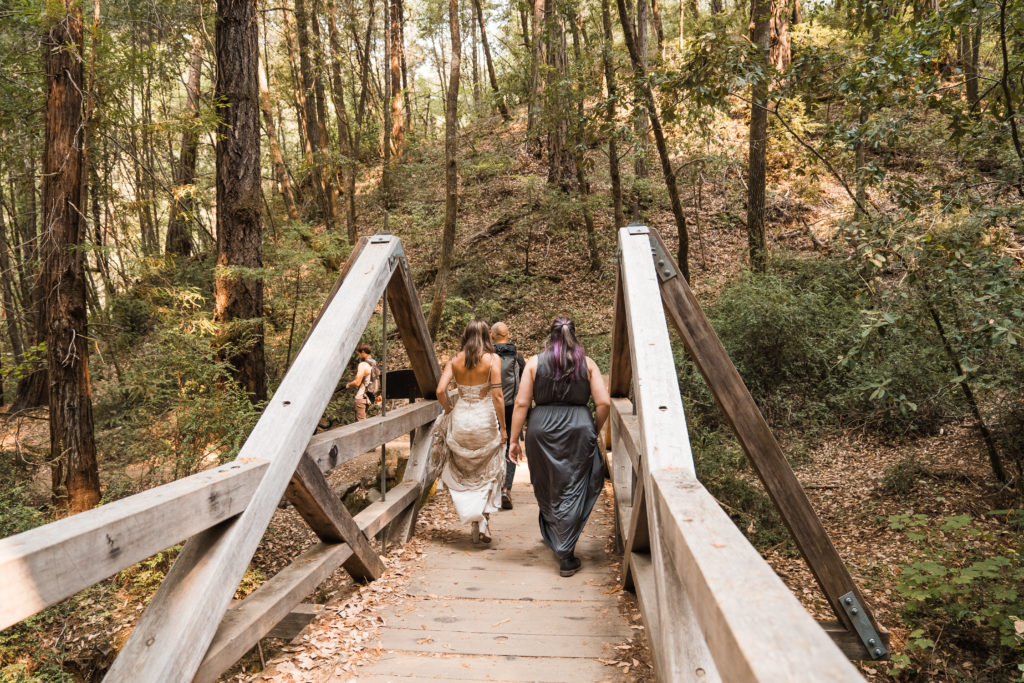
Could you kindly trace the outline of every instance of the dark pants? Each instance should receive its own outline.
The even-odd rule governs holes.
[[[512,436],[510,431],[511,425],[512,414],[514,410],[514,406],[505,405],[505,423],[508,434],[506,441],[505,458],[506,472],[505,476],[504,489],[511,490],[516,466],[509,458],[509,452]]]

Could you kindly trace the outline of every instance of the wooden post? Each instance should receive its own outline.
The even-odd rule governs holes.
[[[193,678],[237,587],[318,422],[395,266],[392,258],[401,247],[396,237],[374,236],[351,265],[351,277],[346,278],[297,357],[240,452],[239,461],[259,456],[271,462],[247,509],[233,522],[206,531],[189,540],[107,675],[107,681],[184,681]]]

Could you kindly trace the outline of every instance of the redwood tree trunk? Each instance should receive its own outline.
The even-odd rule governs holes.
[[[485,58],[487,72],[498,110],[503,120],[507,122],[511,120],[510,114],[503,97],[500,92],[497,81],[490,50],[482,11],[481,0],[473,0],[473,4],[477,18],[477,22],[480,27],[480,35]]]
[[[272,109],[268,82],[262,60],[258,60],[258,80],[260,92],[260,101],[264,124],[271,150],[271,156],[275,177],[279,185],[289,219],[295,221],[299,219],[299,215],[291,185],[290,178],[278,140],[273,110]]]
[[[677,263],[685,279],[689,282],[688,249],[688,230],[679,195],[676,179],[663,130],[658,116],[653,93],[641,56],[625,4],[625,0],[616,0],[625,40],[634,72],[634,78],[639,85],[639,94],[648,114],[662,168],[665,183],[677,229],[678,248]]]
[[[575,155],[570,145],[569,136],[568,109],[565,94],[560,88],[549,88],[546,93],[545,108],[547,130],[548,176],[547,182],[558,187],[564,191],[570,191],[575,173]],[[557,78],[567,78],[568,70],[567,45],[563,17],[557,8],[554,0],[548,0],[545,7],[544,32],[547,42],[547,63],[550,72]]]
[[[46,299],[46,335],[49,370],[49,412],[53,494],[55,502],[73,513],[89,509],[99,502],[100,490],[94,438],[88,358],[88,337],[86,313],[86,281],[84,275],[84,223],[80,209],[82,196],[83,102],[83,24],[80,4],[74,0],[63,0],[64,14],[50,27],[45,39],[46,106],[45,141],[43,165],[43,217],[45,232],[42,246],[44,291]]]
[[[400,160],[404,154],[405,146],[405,119],[404,110],[405,106],[402,79],[402,64],[404,49],[401,25],[401,0],[389,0],[390,51],[390,77],[391,91],[390,104],[391,112],[390,119],[391,127],[390,136],[392,156]]]
[[[262,251],[260,163],[260,139],[258,93],[258,40],[256,16],[257,0],[217,0],[216,45],[217,62],[215,96],[222,105],[216,145],[217,252],[217,273],[215,283],[215,320],[222,325],[222,353],[234,369],[235,378],[254,400],[266,399],[263,321],[263,281],[257,277],[235,272],[234,268],[257,269],[262,268]]]
[[[460,72],[461,42],[459,24],[459,9],[458,0],[449,0],[449,18],[452,52],[446,110],[445,145],[445,218],[438,272],[435,285],[435,292],[429,312],[427,324],[432,337],[436,337],[439,329],[445,301],[455,239],[457,212],[457,168],[456,163],[458,122],[457,112]]]
[[[791,63],[791,41],[789,33],[789,24],[792,11],[792,6],[790,0],[771,0],[771,10],[769,48],[769,62],[777,71],[785,71]]]
[[[750,39],[753,44],[759,48],[759,56],[764,67],[762,77],[754,79],[751,91],[751,115],[749,131],[749,167],[747,223],[749,257],[752,270],[762,272],[766,269],[767,253],[765,234],[765,203],[768,83],[768,70],[771,0],[751,0]]]
[[[602,0],[601,4],[604,39],[602,46],[602,59],[605,76],[608,99],[606,113],[606,120],[609,127],[609,140],[608,144],[609,168],[614,214],[614,223],[613,230],[624,227],[626,223],[623,210],[617,141],[618,136],[616,131],[617,121],[616,104],[615,100],[617,95],[614,64],[612,60],[612,48],[614,39],[612,28],[609,0]]]
[[[194,124],[198,119],[198,106],[202,60],[202,37],[197,34],[193,39],[191,62],[187,81],[186,128],[182,133],[180,157],[174,175],[174,180],[165,246],[165,252],[187,258],[191,254],[193,246],[189,226],[195,206],[189,187],[194,184],[198,143],[197,131]]]
[[[295,0],[295,16],[298,42],[299,72],[303,102],[303,115],[307,144],[307,161],[322,216],[329,222],[332,216],[331,208],[329,204],[328,192],[321,170],[321,157],[322,143],[318,121],[315,90],[312,65],[310,59],[311,49],[309,37],[309,21],[304,0]]]
[[[544,23],[544,16],[545,0],[533,0],[532,51],[530,87],[531,91],[528,109],[527,140],[527,149],[536,158],[541,158],[543,151],[540,139],[540,121],[543,104],[542,95],[544,87],[540,71],[540,65],[544,60],[544,41],[541,37],[541,28]]]

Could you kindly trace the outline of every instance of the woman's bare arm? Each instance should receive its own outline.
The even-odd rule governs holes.
[[[490,366],[490,373],[491,395],[499,426],[502,439],[504,442],[507,437],[507,426],[505,423],[505,417],[504,400],[501,381],[501,367],[500,362],[496,363],[494,361],[498,358],[496,354],[492,354]]]
[[[447,390],[453,376],[452,362],[449,362],[445,367],[436,389],[436,393],[437,399],[442,406],[445,413],[451,412],[452,407],[448,399]]]
[[[521,432],[525,423],[527,412],[533,399],[533,386],[537,365],[537,357],[535,356],[528,360],[521,378],[520,387],[515,402],[510,433],[516,437],[515,441],[511,444],[510,456],[513,461],[517,463],[521,462],[522,456],[518,441],[518,436]]]
[[[596,430],[599,434],[609,415],[610,409],[610,396],[604,382],[602,374],[598,366],[591,358],[587,357],[587,362],[591,394],[596,407]]]

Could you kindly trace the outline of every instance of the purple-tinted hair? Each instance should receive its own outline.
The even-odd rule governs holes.
[[[553,363],[552,367],[556,380],[565,381],[584,379],[587,375],[586,357],[584,349],[577,339],[574,323],[566,317],[559,317],[554,320],[550,329],[550,335],[547,346]]]

